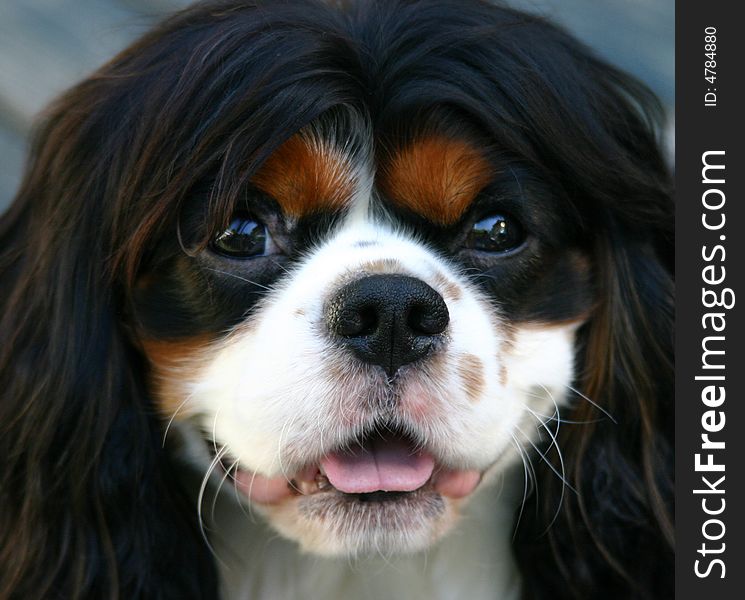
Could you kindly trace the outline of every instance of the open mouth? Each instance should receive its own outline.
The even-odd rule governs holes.
[[[251,501],[261,504],[275,504],[292,497],[305,496],[333,495],[340,499],[362,503],[381,502],[405,503],[428,492],[451,498],[462,498],[472,493],[480,481],[481,472],[470,469],[458,469],[438,464],[433,454],[404,432],[396,429],[380,428],[325,455],[317,463],[309,464],[290,476],[267,477],[238,467],[230,470],[236,486]]]

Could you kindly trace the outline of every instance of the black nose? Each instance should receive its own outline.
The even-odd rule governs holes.
[[[363,361],[383,367],[390,378],[402,366],[415,361],[427,355],[438,337],[447,327],[449,320],[448,308],[440,294],[421,280],[412,277],[397,275],[373,275],[355,281],[346,285],[326,304],[325,316],[329,329]]]

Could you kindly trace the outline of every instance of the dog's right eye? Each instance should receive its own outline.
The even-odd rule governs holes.
[[[234,216],[228,227],[214,238],[211,244],[212,249],[219,254],[235,258],[250,258],[269,254],[271,239],[266,225],[246,216]]]
[[[468,248],[485,252],[503,254],[520,247],[525,240],[526,236],[522,227],[516,219],[508,215],[498,213],[489,216],[474,224],[464,244]]]

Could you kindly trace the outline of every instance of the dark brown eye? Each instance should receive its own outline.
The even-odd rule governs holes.
[[[256,221],[248,217],[236,216],[232,220],[228,228],[214,238],[211,245],[217,253],[236,258],[249,258],[268,254],[268,249],[271,240],[266,225]]]
[[[504,214],[496,214],[487,217],[475,223],[465,242],[465,247],[485,252],[502,253],[512,250],[520,246],[526,238],[520,223],[516,219]]]

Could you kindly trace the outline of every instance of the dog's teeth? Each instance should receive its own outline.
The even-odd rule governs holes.
[[[307,495],[315,491],[313,484],[310,482],[299,480],[292,480],[291,484],[290,484],[294,492],[304,495]]]
[[[330,486],[330,482],[326,476],[321,474],[318,474],[315,479],[315,482],[318,490],[323,490]]]
[[[296,479],[292,479],[288,481],[287,486],[290,491],[295,494],[302,493],[304,493],[302,489],[301,485]]]

